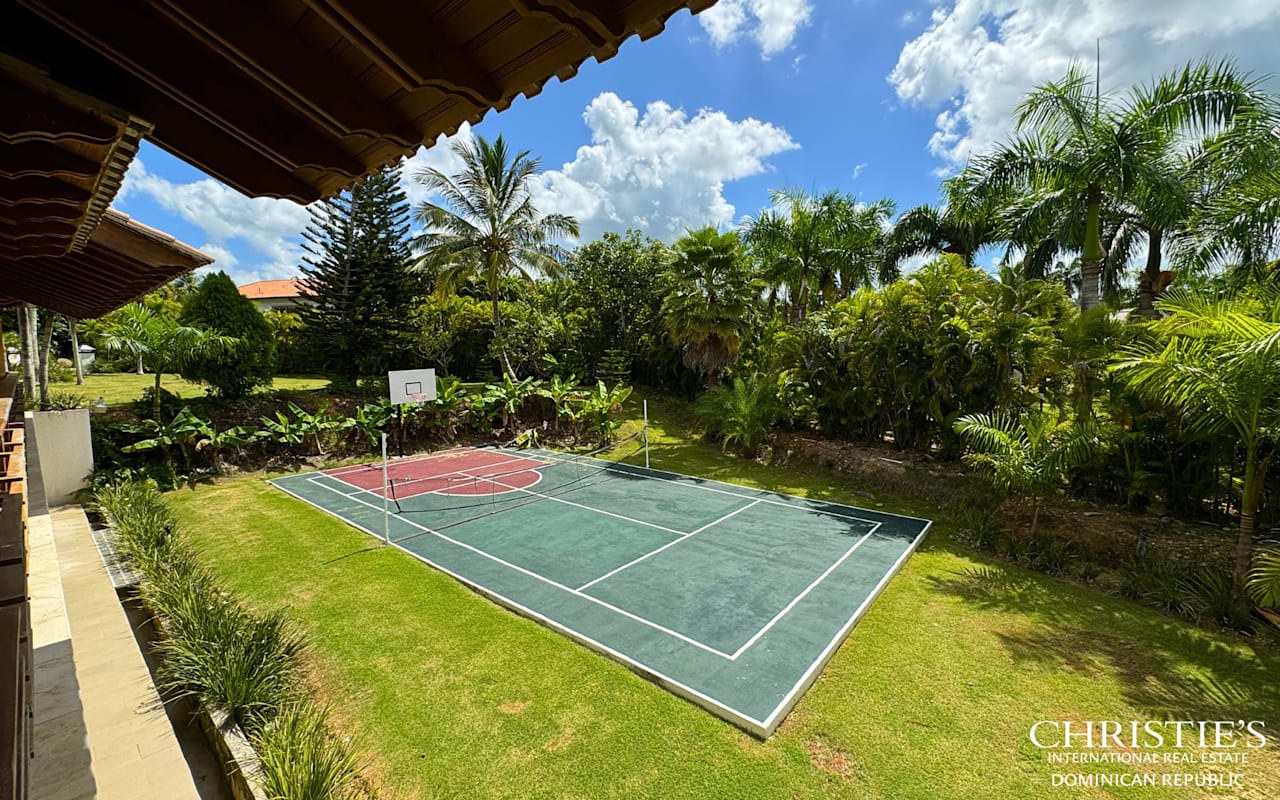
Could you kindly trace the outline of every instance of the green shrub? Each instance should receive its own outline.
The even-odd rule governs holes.
[[[359,796],[356,757],[349,741],[335,739],[327,730],[325,712],[303,704],[294,704],[284,709],[270,722],[257,731],[252,740],[261,764],[260,780],[268,800],[349,800]]]
[[[89,407],[91,403],[90,397],[82,393],[53,390],[49,392],[48,410],[69,410]]]
[[[1003,531],[1003,520],[999,509],[994,507],[970,508],[963,513],[959,539],[977,550],[990,552],[996,549]]]
[[[1231,574],[1227,571],[1216,566],[1202,565],[1183,577],[1180,583],[1183,593],[1183,612],[1198,622],[1206,619],[1223,626],[1238,627],[1248,624],[1247,613],[1242,611],[1235,594]]]
[[[727,385],[721,385],[698,399],[696,413],[707,427],[708,436],[714,440],[720,440],[725,448],[736,446],[746,457],[755,457],[770,427],[777,421],[782,412],[777,396],[777,385],[762,375],[751,375],[744,377],[736,377]]]
[[[276,369],[276,342],[271,326],[252,302],[241,294],[229,276],[222,272],[208,274],[185,302],[181,319],[184,324],[205,328],[214,333],[237,338],[239,344],[225,352],[197,357],[183,366],[182,373],[185,378],[208,384],[216,395],[228,398],[244,397],[260,386],[270,385]]]

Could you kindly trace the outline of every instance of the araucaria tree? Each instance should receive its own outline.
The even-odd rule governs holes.
[[[234,351],[195,356],[182,370],[185,378],[206,383],[221,397],[238,398],[246,396],[256,387],[270,385],[274,376],[276,360],[276,344],[268,323],[252,301],[240,294],[231,278],[224,271],[206,275],[197,290],[186,299],[181,318],[183,323],[204,328],[214,333],[234,337],[241,342]]]
[[[473,144],[459,139],[451,148],[464,164],[461,171],[451,177],[432,167],[415,175],[415,179],[445,203],[424,202],[415,209],[415,216],[428,228],[417,244],[422,252],[417,268],[434,278],[437,293],[448,296],[473,278],[482,281],[490,297],[496,345],[502,371],[514,380],[516,376],[501,335],[503,321],[498,299],[503,277],[513,274],[530,279],[539,274],[557,278],[562,272],[563,251],[557,240],[579,235],[577,221],[563,214],[540,215],[529,192],[529,184],[540,170],[540,161],[525,151],[512,153],[501,136],[492,142],[478,136]]]
[[[684,364],[707,376],[709,387],[716,388],[722,370],[736,361],[751,322],[749,314],[761,288],[749,270],[738,235],[734,232],[720,233],[712,226],[690,232],[676,243],[677,257],[668,274],[669,290],[662,307],[667,329],[674,342],[682,347]]]
[[[408,200],[399,184],[399,169],[383,169],[355,183],[349,190],[310,208],[311,220],[303,235],[305,251],[302,286],[313,302],[301,311],[304,341],[318,363],[331,374],[353,383],[363,374],[380,373],[400,363],[401,354],[408,350],[412,334],[411,315],[419,297],[420,280],[410,269]]]

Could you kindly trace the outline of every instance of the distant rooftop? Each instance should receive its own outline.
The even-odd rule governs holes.
[[[254,282],[238,287],[241,294],[249,299],[270,299],[293,298],[302,296],[306,293],[303,288],[301,278],[278,280],[269,280]]]

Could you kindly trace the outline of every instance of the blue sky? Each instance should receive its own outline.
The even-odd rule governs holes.
[[[1009,134],[1009,112],[1022,94],[1039,82],[1060,76],[1074,58],[1092,59],[1095,40],[1102,43],[1104,88],[1121,88],[1204,55],[1233,55],[1243,67],[1263,73],[1274,68],[1271,46],[1280,30],[1280,4],[1270,0],[1109,0],[942,0],[904,4],[887,0],[724,0],[695,18],[682,11],[669,21],[666,31],[644,43],[632,38],[610,62],[587,62],[569,82],[550,81],[541,93],[457,135],[504,136],[541,157],[546,171],[535,191],[541,208],[575,214],[589,239],[605,230],[637,227],[668,241],[688,227],[710,223],[729,227],[769,205],[769,189],[789,185],[815,190],[840,189],[864,200],[892,197],[900,210],[938,199],[938,182],[968,156]],[[306,222],[306,210],[286,201],[247,199],[149,144],[144,145],[114,206],[211,254],[239,282],[294,275],[300,256],[297,235]],[[426,164],[447,170],[455,164],[442,141],[412,158],[406,173]],[[411,198],[423,196],[410,184]]]

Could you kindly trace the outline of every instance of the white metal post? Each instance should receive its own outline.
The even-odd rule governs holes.
[[[642,401],[643,407],[643,437],[645,452],[645,464],[646,470],[650,468],[649,440],[648,427],[647,398]]]
[[[388,468],[387,443],[387,435],[384,431],[381,436],[382,460],[382,474],[383,484],[382,488],[384,512],[384,540],[386,544],[390,544],[389,527],[389,491]]]

